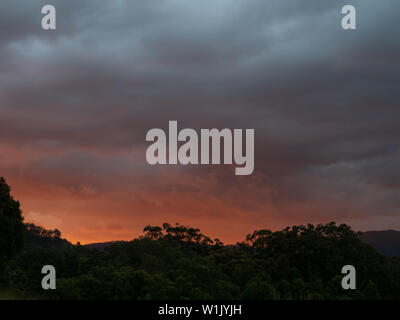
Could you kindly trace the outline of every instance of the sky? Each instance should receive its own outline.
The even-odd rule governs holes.
[[[4,176],[11,187],[13,196],[20,201],[25,221],[60,230],[71,241],[84,243],[132,239],[140,235],[144,226],[175,222],[200,228],[203,233],[228,243],[244,240],[245,236],[256,229],[280,229],[289,225],[327,222],[348,223],[356,230],[400,229],[400,105],[399,22],[400,2],[396,0],[329,1],[311,0],[208,0],[198,1],[176,0],[135,1],[71,0],[1,0],[0,6],[0,176]],[[178,120],[178,128],[228,128],[255,129],[255,169],[251,176],[235,176],[233,165],[187,166],[180,165],[152,166],[146,162],[146,133],[153,128],[168,129],[168,120]],[[41,7],[47,4],[53,4],[57,11],[57,29],[52,31],[41,30]],[[355,5],[357,12],[357,30],[342,30],[340,9],[346,4]]]

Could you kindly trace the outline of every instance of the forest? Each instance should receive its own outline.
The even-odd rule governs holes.
[[[400,258],[384,256],[371,246],[360,239],[361,233],[354,232],[348,225],[331,222],[327,224],[291,226],[279,231],[257,230],[235,245],[224,245],[219,239],[212,239],[202,233],[199,229],[183,225],[165,223],[161,226],[146,226],[141,237],[132,240],[110,243],[101,247],[73,244],[63,238],[59,230],[49,230],[23,221],[18,202],[10,196],[8,184],[1,178],[0,188],[0,298],[32,299],[135,300],[215,300],[333,300],[398,299],[400,295]],[[341,286],[341,267],[349,264],[355,266],[357,273],[357,290],[343,290]],[[42,290],[42,266],[51,264],[57,271],[57,290]]]

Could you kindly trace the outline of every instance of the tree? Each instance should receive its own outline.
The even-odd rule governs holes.
[[[364,299],[369,300],[380,300],[382,299],[377,286],[376,285],[372,280],[369,280],[366,286],[363,291],[364,295]]]
[[[268,283],[264,281],[257,279],[253,279],[255,280],[250,281],[245,288],[242,294],[241,299],[246,300],[275,300],[277,297],[275,289]]]
[[[3,177],[0,177],[0,268],[3,268],[5,262],[11,259],[22,250],[24,242],[24,228],[23,219],[20,208],[20,203],[14,199],[10,194],[10,188]]]

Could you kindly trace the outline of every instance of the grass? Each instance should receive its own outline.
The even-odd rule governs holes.
[[[8,288],[0,288],[0,301],[3,300],[38,300],[41,298],[33,296],[32,296],[28,293],[23,293],[25,292],[15,290]]]
[[[16,300],[18,299],[16,294],[10,291],[11,290],[6,290],[0,289],[0,300]]]

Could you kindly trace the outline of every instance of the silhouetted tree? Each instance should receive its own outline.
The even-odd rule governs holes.
[[[24,228],[23,219],[20,208],[20,203],[14,199],[10,194],[10,188],[3,177],[0,177],[0,274],[4,274],[3,270],[5,262],[13,258],[23,248],[24,234]]]

